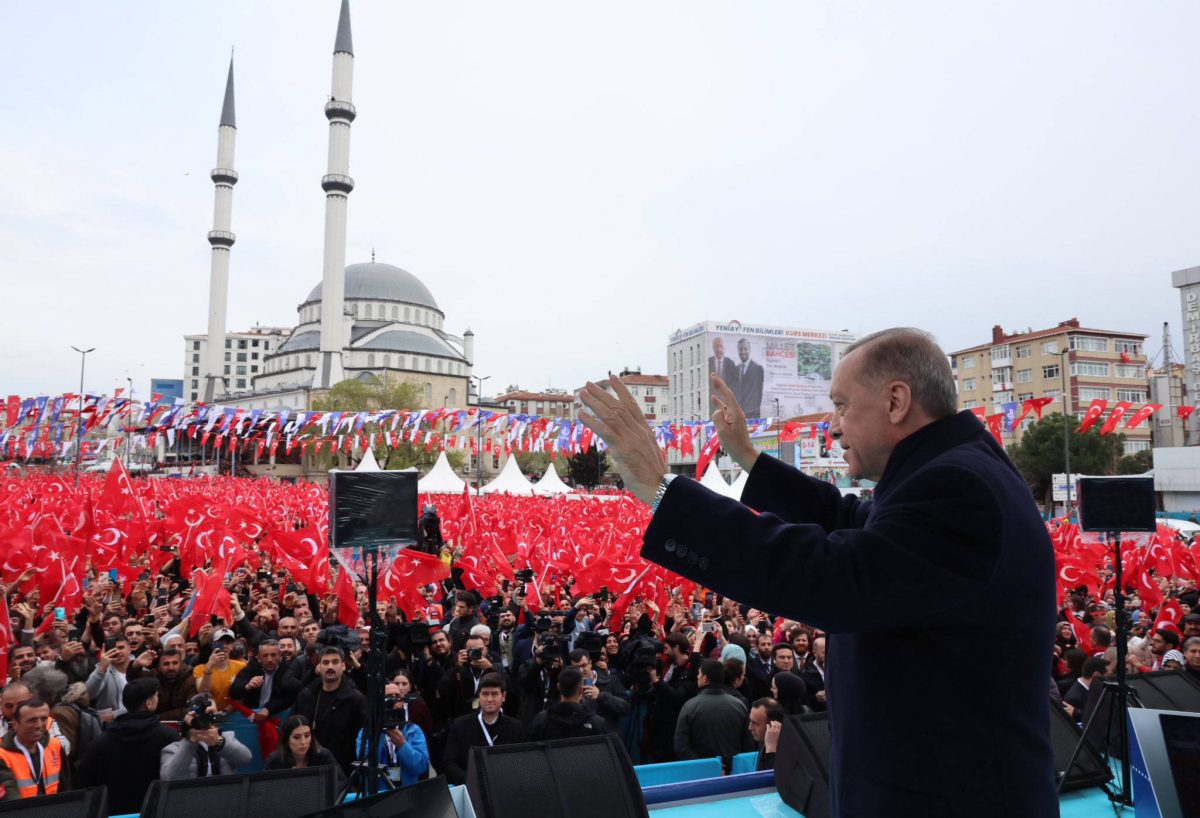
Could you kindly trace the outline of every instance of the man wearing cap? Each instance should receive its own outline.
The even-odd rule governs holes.
[[[234,632],[227,629],[220,629],[213,633],[213,649],[206,664],[197,665],[193,671],[196,682],[196,691],[207,695],[212,698],[219,710],[224,711],[230,708],[230,691],[236,677],[247,664],[242,661],[229,658],[229,652],[235,638]]]
[[[59,780],[64,753],[58,739],[48,735],[47,724],[51,718],[49,704],[33,697],[18,704],[14,716],[15,729],[0,740],[0,800],[15,800],[53,794],[59,791]]]
[[[108,789],[109,810],[111,814],[135,813],[139,811],[150,782],[159,778],[161,749],[177,740],[178,734],[162,725],[156,715],[160,685],[156,678],[148,677],[129,681],[122,693],[123,712],[100,737],[91,744],[78,765],[78,784],[83,787],[105,785]]]

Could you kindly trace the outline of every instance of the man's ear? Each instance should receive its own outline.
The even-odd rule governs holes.
[[[897,380],[889,383],[887,387],[888,409],[889,418],[893,424],[899,425],[904,423],[911,415],[913,408],[913,400],[911,386],[905,382]]]

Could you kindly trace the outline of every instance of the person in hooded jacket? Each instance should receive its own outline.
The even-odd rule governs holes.
[[[546,741],[602,734],[608,731],[608,726],[604,717],[592,712],[583,705],[583,674],[577,667],[567,667],[560,672],[557,681],[560,700],[536,715],[531,725],[529,739],[533,741]]]
[[[129,681],[122,693],[122,703],[126,712],[116,717],[109,728],[89,747],[78,768],[76,782],[81,787],[105,785],[108,789],[109,810],[112,815],[139,812],[150,783],[159,778],[161,750],[178,739],[177,733],[162,725],[155,713],[160,685],[155,677],[147,677]]]

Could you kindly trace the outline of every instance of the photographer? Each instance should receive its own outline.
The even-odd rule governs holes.
[[[422,510],[421,516],[418,522],[417,543],[414,549],[437,557],[444,543],[436,507],[432,504],[426,504]]]
[[[684,634],[674,633],[668,635],[664,641],[667,654],[667,663],[660,676],[655,668],[649,669],[650,693],[650,708],[647,723],[651,751],[656,762],[675,761],[674,740],[678,716],[686,702],[697,695],[699,687],[698,681],[699,657],[691,653],[691,643]]]
[[[216,722],[217,708],[212,699],[200,693],[192,699],[188,710],[184,715],[179,728],[185,737],[161,749],[160,777],[164,780],[193,779],[235,773],[252,760],[251,750],[237,740],[233,731],[219,732]]]
[[[518,683],[520,694],[519,718],[524,725],[532,724],[533,719],[557,698],[557,677],[563,666],[563,653],[566,641],[560,636],[544,630],[537,635],[532,658],[523,664],[518,671]]]
[[[582,699],[581,703],[585,710],[602,718],[611,732],[617,732],[619,720],[630,713],[630,704],[627,693],[623,686],[606,672],[595,669],[588,650],[576,649],[571,652],[569,656],[571,666],[580,672],[582,679]]]
[[[451,720],[459,716],[467,714],[477,709],[480,684],[484,675],[493,669],[493,664],[488,656],[486,640],[480,636],[471,636],[466,639],[465,646],[458,653],[456,666],[452,672],[444,676],[438,686],[438,696],[443,710]]]
[[[380,739],[378,745],[377,763],[382,766],[388,779],[397,787],[411,785],[428,776],[430,761],[429,753],[423,730],[409,718],[409,706],[399,685],[390,683],[385,686],[385,697]],[[368,750],[365,731],[359,731],[357,738],[357,755],[360,760],[365,760]],[[386,790],[386,785],[380,781],[379,790]]]

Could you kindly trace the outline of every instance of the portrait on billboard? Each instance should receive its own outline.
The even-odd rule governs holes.
[[[734,363],[734,380],[729,384],[741,408],[748,418],[763,418],[762,404],[764,381],[764,370],[762,364],[755,360],[754,349],[750,337],[743,336],[737,339],[736,351],[737,357]]]
[[[708,372],[711,374],[715,373],[732,388],[736,375],[736,368],[733,361],[726,353],[724,336],[715,334],[711,338],[711,354],[709,358]]]

